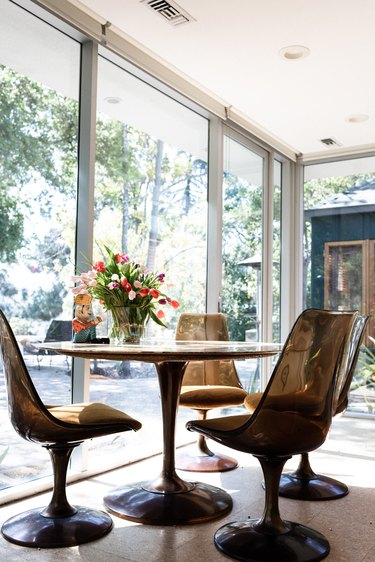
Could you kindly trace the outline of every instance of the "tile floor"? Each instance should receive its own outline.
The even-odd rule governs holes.
[[[231,451],[240,461],[239,467],[231,472],[213,474],[181,473],[185,479],[198,479],[224,488],[232,494],[234,505],[232,512],[222,519],[202,524],[166,527],[141,525],[115,517],[113,530],[105,537],[95,542],[66,549],[41,550],[16,546],[0,538],[0,559],[8,562],[81,561],[92,562],[219,562],[229,559],[218,551],[213,544],[213,535],[216,529],[227,522],[261,516],[263,504],[263,491],[260,484],[262,476],[258,461],[249,455]],[[331,552],[325,560],[329,562],[375,562],[375,423],[371,420],[343,417],[335,418],[330,435],[321,449],[310,454],[311,463],[314,470],[342,480],[350,486],[350,493],[344,498],[326,502],[305,502],[280,498],[281,517],[308,525],[325,534],[331,544]],[[110,489],[124,483],[131,483],[158,475],[161,460],[158,456],[147,460],[73,484],[68,487],[68,498],[73,503],[102,508],[102,497]],[[49,493],[3,506],[0,510],[0,524],[12,515],[33,507],[47,504]],[[298,459],[294,458],[287,462],[286,468],[293,469]],[[220,445],[212,444],[212,448],[219,451]],[[279,562],[276,553],[273,562]]]

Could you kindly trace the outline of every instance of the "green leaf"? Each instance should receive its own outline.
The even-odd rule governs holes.
[[[163,327],[167,328],[166,324],[165,324],[158,318],[154,312],[150,310],[149,315],[150,313],[150,316],[154,322]]]

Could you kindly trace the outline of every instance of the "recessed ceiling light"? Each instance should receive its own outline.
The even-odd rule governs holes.
[[[279,52],[281,56],[281,57],[287,60],[295,60],[307,57],[310,53],[310,49],[304,46],[298,45],[292,45],[282,48]]]
[[[366,121],[369,119],[369,115],[365,114],[356,114],[348,117],[346,120],[351,123],[358,123]]]
[[[109,97],[105,97],[104,100],[105,101],[110,104],[117,104],[121,102],[122,100],[121,98],[113,96],[107,96]]]

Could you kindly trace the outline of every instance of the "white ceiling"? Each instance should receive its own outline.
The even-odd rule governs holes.
[[[338,147],[328,148],[321,143],[321,139],[334,138],[343,149],[358,151],[359,147],[375,148],[375,0],[178,0],[178,5],[196,20],[175,27],[140,0],[69,0],[75,5],[84,6],[128,35],[182,74],[242,114],[250,121],[297,153],[307,155],[321,151],[328,155]],[[311,50],[308,57],[295,60],[284,60],[279,53],[280,49],[290,45],[302,45]],[[349,121],[350,116],[368,115],[367,121],[355,123]]]

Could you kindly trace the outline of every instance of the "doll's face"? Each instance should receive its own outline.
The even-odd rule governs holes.
[[[92,308],[91,304],[87,304],[89,305],[77,305],[76,308],[76,316],[80,322],[85,323],[86,323],[91,320],[92,314]]]

